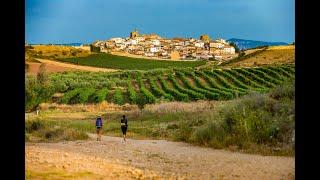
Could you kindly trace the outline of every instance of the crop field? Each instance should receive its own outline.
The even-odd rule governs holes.
[[[295,70],[294,65],[282,65],[278,66],[270,66],[253,68],[214,69],[198,70],[187,68],[166,70],[150,71],[128,71],[111,73],[95,72],[74,72],[56,73],[50,74],[49,79],[52,85],[53,92],[65,94],[59,99],[55,99],[55,102],[63,104],[91,104],[106,101],[121,105],[126,103],[135,104],[140,103],[142,97],[146,102],[146,104],[152,104],[157,102],[176,101],[182,101],[187,102],[201,100],[227,100],[239,97],[252,92],[258,92],[265,93],[270,89],[294,77]]]
[[[84,57],[61,58],[57,59],[60,61],[72,63],[81,65],[98,67],[115,69],[138,70],[147,70],[160,68],[181,67],[179,68],[194,67],[203,65],[207,62],[201,61],[189,61],[191,62],[182,61],[156,60],[147,59],[139,58],[134,58],[122,56],[118,56],[109,54],[102,53],[98,53],[96,54],[92,54],[88,56]]]

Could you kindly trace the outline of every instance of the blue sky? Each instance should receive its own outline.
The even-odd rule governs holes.
[[[175,37],[192,37],[197,38],[203,33],[208,34],[212,38],[238,38],[254,40],[271,41],[293,42],[295,34],[295,10],[294,0],[156,0],[118,0],[114,1],[108,0],[26,0],[26,13],[25,17],[26,23],[26,42],[31,43],[70,43],[75,42],[90,43],[96,40],[104,40],[114,37],[128,37],[130,31],[136,28],[142,33],[155,33],[161,36],[170,38]]]

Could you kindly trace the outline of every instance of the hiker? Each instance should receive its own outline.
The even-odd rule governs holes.
[[[121,128],[123,135],[124,141],[126,141],[126,134],[128,125],[128,121],[125,115],[123,115],[121,121]]]
[[[97,141],[101,141],[102,125],[103,127],[102,119],[100,115],[99,115],[96,120],[96,127],[97,137]]]

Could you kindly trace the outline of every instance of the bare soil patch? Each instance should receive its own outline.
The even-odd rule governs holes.
[[[30,179],[44,176],[50,174],[50,172],[55,171],[55,175],[64,174],[65,179],[76,176],[80,179],[84,177],[88,179],[94,179],[99,177],[105,179],[117,178],[134,179],[238,179],[294,179],[295,165],[295,161],[294,157],[284,157],[253,155],[193,146],[185,143],[160,140],[136,140],[130,139],[126,142],[122,142],[122,138],[104,136],[101,141],[95,141],[95,134],[88,134],[92,139],[88,141],[62,142],[56,143],[26,143],[26,171],[29,172]],[[82,172],[82,176],[78,174]]]

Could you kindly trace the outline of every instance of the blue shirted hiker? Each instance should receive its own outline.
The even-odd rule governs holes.
[[[97,137],[97,141],[101,141],[101,137],[102,127],[103,125],[101,116],[98,116],[96,120],[96,127]]]

